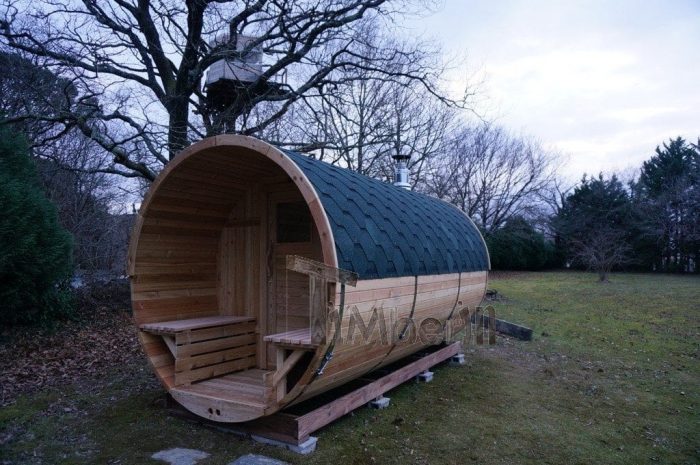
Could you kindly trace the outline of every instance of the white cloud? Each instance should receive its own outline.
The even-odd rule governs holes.
[[[444,9],[415,27],[436,34],[450,52],[466,51],[471,64],[480,68],[479,75],[485,78],[479,109],[512,129],[534,135],[543,142],[571,155],[562,170],[569,176],[578,177],[584,172],[593,173],[637,166],[652,155],[655,147],[670,137],[682,136],[692,140],[700,136],[700,42],[700,4],[695,0],[644,1],[620,0],[616,1],[588,0],[561,2],[540,0],[470,1],[446,0]]]
[[[617,109],[611,111],[603,112],[600,116],[619,120],[626,123],[639,123],[655,119],[659,117],[672,116],[682,111],[679,107],[663,107],[647,106],[645,107],[632,107]]]

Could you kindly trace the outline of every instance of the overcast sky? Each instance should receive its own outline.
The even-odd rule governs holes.
[[[562,173],[576,180],[584,173],[608,172],[638,166],[652,155],[655,147],[670,137],[681,136],[694,141],[700,134],[700,0],[633,1],[629,0],[552,1],[538,0],[444,0],[442,7],[434,14],[409,26],[440,41],[448,54],[466,57],[466,66],[460,67],[460,77],[465,70],[485,79],[479,94],[478,110],[510,129],[534,136],[544,144],[568,156]]]

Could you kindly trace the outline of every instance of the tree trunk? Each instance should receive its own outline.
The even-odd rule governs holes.
[[[182,150],[189,145],[187,134],[188,130],[189,106],[188,98],[179,98],[174,100],[169,109],[169,119],[168,142],[169,159],[171,160]]]

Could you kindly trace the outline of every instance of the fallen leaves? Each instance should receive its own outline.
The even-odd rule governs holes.
[[[53,333],[30,328],[23,328],[4,335],[3,341],[0,345],[0,371],[2,375],[0,382],[0,407],[13,403],[19,395],[36,391],[47,387],[60,385],[73,380],[94,378],[98,377],[108,368],[136,362],[140,363],[142,353],[138,343],[136,328],[127,312],[100,307],[82,320],[65,323]]]

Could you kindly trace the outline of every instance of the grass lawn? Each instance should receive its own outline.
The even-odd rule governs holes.
[[[594,274],[568,272],[503,274],[489,283],[503,297],[494,304],[498,317],[534,328],[534,340],[527,343],[499,337],[496,346],[468,348],[466,367],[437,367],[434,382],[423,386],[408,383],[390,392],[391,408],[379,412],[363,408],[318,432],[318,450],[306,458],[167,416],[160,402],[162,390],[143,361],[111,368],[104,377],[70,381],[64,385],[23,396],[0,411],[0,464],[51,463],[105,463],[122,464],[163,463],[149,460],[152,453],[170,447],[192,447],[212,454],[199,464],[225,464],[246,453],[260,453],[294,463],[316,464],[427,463],[637,464],[654,463],[700,464],[700,370],[698,363],[700,336],[700,277],[633,274],[613,274],[608,284],[598,284]]]

